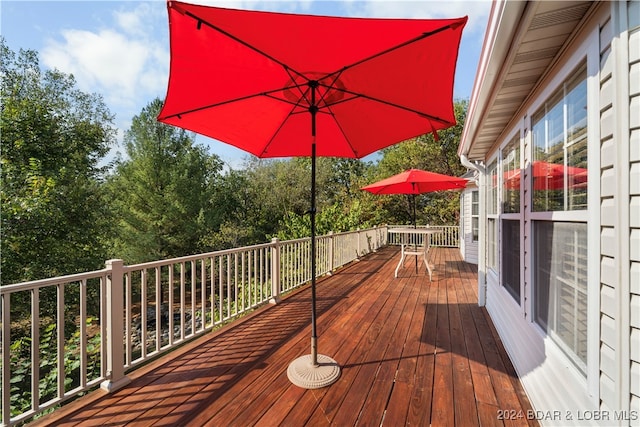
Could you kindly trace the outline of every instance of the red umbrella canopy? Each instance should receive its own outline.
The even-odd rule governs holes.
[[[443,190],[462,189],[466,187],[467,183],[466,179],[436,173],[417,169],[412,169],[379,181],[361,188],[374,194],[419,194]]]
[[[453,94],[454,76],[460,40],[467,18],[445,19],[368,19],[302,15],[227,9],[168,1],[170,31],[170,73],[166,100],[157,120],[217,139],[260,157],[311,156],[311,136],[315,135],[316,155],[359,158],[400,141],[455,125]]]

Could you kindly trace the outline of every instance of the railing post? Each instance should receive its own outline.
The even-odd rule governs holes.
[[[328,252],[329,250],[328,258],[329,264],[328,269],[328,273],[330,276],[333,272],[335,266],[334,253],[334,232],[330,231],[328,234],[329,241],[328,246]]]
[[[280,303],[280,288],[281,290],[280,282],[281,278],[280,271],[280,246],[279,239],[276,237],[272,238],[271,255],[271,276],[272,296],[268,303],[275,304]]]
[[[102,350],[106,352],[106,380],[101,383],[100,387],[107,392],[113,392],[125,386],[131,381],[124,373],[124,324],[123,320],[124,310],[123,262],[123,260],[117,259],[106,261],[106,267],[109,271],[106,275],[106,314],[106,344],[107,348]]]
[[[360,228],[357,228],[356,232],[357,234],[357,243],[356,256],[356,260],[359,260],[361,255],[361,232]]]

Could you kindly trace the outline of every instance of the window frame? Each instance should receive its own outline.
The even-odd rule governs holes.
[[[589,290],[589,282],[587,286],[587,349],[587,360],[584,366],[577,359],[577,355],[572,353],[553,332],[549,333],[546,327],[539,324],[536,319],[536,281],[535,277],[536,257],[532,255],[529,280],[532,284],[527,291],[528,305],[526,309],[532,325],[537,329],[542,336],[547,336],[567,358],[579,373],[593,383],[591,387],[597,387],[594,373],[597,367],[593,360],[593,344],[588,343],[597,335],[597,327],[592,319],[594,302],[590,301],[596,296]],[[593,103],[589,102],[593,89],[589,87],[589,69],[593,67],[588,57],[584,56],[576,59],[569,71],[557,76],[555,85],[547,87],[545,93],[541,94],[537,103],[531,106],[528,126],[530,130],[529,150],[527,154],[528,159],[534,160],[534,118],[561,90],[564,96],[566,85],[576,79],[577,73],[584,72],[583,77],[586,82],[587,110],[587,122],[586,137],[587,151],[590,156],[589,148],[598,143],[592,127],[591,111]],[[589,243],[595,238],[589,236],[592,232],[590,222],[589,207],[592,200],[588,190],[586,196],[587,204],[584,210],[534,210],[533,201],[533,180],[530,176],[525,183],[524,191],[529,191],[527,213],[530,237],[528,250],[533,254],[535,250],[534,226],[537,221],[547,221],[555,223],[579,223],[586,224],[587,234],[586,238]],[[593,160],[587,158],[587,163],[593,166]],[[566,140],[562,149],[566,149]],[[565,156],[564,164],[568,164]],[[562,132],[566,132],[566,125]],[[563,208],[568,207],[565,202]]]

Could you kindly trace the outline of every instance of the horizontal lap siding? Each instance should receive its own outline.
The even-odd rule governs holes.
[[[616,212],[620,201],[616,199],[617,177],[617,143],[614,137],[616,122],[614,103],[615,83],[614,76],[615,54],[612,50],[613,24],[610,19],[600,29],[600,90],[599,94],[601,163],[600,180],[600,240],[601,262],[600,307],[600,398],[605,407],[613,408],[617,406],[616,398],[617,358],[616,351],[618,350],[616,330],[617,303],[616,298],[617,293],[619,264],[617,244],[617,231],[618,216]]]
[[[638,1],[611,4],[616,16],[601,27],[600,48],[600,88],[599,101],[600,123],[600,242],[601,246],[600,315],[600,387],[599,394],[603,408],[615,408],[619,410],[630,410],[632,415],[640,413],[640,30],[638,16],[640,9]],[[632,424],[638,419],[622,421],[620,425]]]
[[[629,101],[630,143],[629,147],[630,189],[630,309],[630,327],[631,331],[630,344],[630,410],[637,414],[640,413],[640,25],[640,21],[637,17],[640,12],[640,1],[628,2],[629,36],[629,91],[630,97]]]

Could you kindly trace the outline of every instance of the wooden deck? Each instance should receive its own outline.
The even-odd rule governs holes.
[[[400,255],[398,247],[387,247],[344,268],[332,276],[319,280],[317,286],[318,352],[330,356],[341,365],[341,378],[331,386],[315,390],[305,390],[291,384],[286,375],[288,363],[310,351],[310,289],[306,288],[286,298],[278,305],[266,307],[230,326],[204,337],[129,374],[132,380],[130,385],[110,395],[98,390],[37,421],[36,425],[81,426],[348,426],[468,426],[537,425],[526,417],[530,405],[486,311],[477,305],[477,276],[475,266],[462,262],[458,249],[434,248],[430,259],[435,268],[431,284],[423,268],[417,275],[414,269],[414,258],[410,256],[396,280],[392,275]]]

